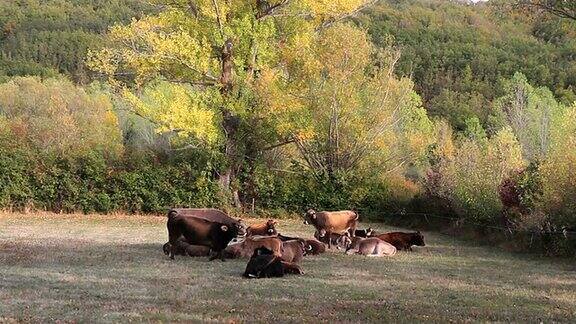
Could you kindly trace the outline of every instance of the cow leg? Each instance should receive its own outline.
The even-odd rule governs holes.
[[[221,261],[224,262],[226,261],[224,255],[223,251],[219,251],[218,254],[220,258]]]
[[[355,237],[355,232],[357,228],[358,224],[357,220],[356,222],[355,220],[350,228],[350,231],[351,237]]]
[[[325,234],[328,239],[328,248],[331,249],[331,245],[332,241],[331,237],[331,233],[330,231],[326,231],[326,234]]]
[[[209,260],[207,261],[212,261],[218,257],[218,253],[215,252],[211,250],[209,256]]]

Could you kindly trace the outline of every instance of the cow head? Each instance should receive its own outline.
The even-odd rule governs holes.
[[[220,223],[218,227],[218,231],[222,236],[223,237],[227,238],[230,240],[228,242],[232,240],[234,238],[238,236],[238,227],[233,225],[221,224]]]
[[[273,236],[273,235],[277,235],[278,233],[275,227],[275,225],[278,223],[274,220],[270,219],[269,221],[268,219],[266,226],[267,224],[267,234]]]
[[[316,215],[316,211],[313,209],[308,209],[305,214],[304,217],[304,224],[308,225],[309,224],[315,224],[317,216]]]
[[[412,233],[411,241],[410,243],[417,246],[425,246],[424,237],[420,232],[420,231],[415,232],[417,233]]]
[[[366,237],[370,237],[374,235],[374,232],[372,228],[370,227],[365,230],[366,232]]]
[[[245,237],[247,233],[246,228],[247,230],[247,227],[245,223],[242,219],[238,219],[236,223],[234,224],[238,233],[237,236],[244,237]]]

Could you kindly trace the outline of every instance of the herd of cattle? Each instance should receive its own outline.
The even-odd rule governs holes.
[[[241,219],[235,220],[218,209],[200,209],[182,208],[169,210],[167,224],[169,240],[163,247],[164,253],[174,259],[174,255],[193,256],[208,256],[210,261],[218,258],[223,261],[227,258],[250,258],[243,276],[250,278],[278,277],[288,274],[304,274],[299,264],[305,255],[317,255],[326,251],[326,246],[330,249],[333,245],[347,254],[359,254],[369,256],[392,256],[399,250],[412,250],[411,246],[425,246],[424,237],[420,232],[410,233],[397,232],[385,233],[377,233],[371,229],[358,229],[358,216],[354,211],[317,212],[311,209],[306,212],[303,223],[313,225],[315,229],[314,239],[284,236],[276,230],[277,221],[271,220],[247,227]]]

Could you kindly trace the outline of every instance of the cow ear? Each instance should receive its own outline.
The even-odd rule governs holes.
[[[221,230],[225,232],[228,231],[228,226],[224,225],[222,225],[221,228]]]

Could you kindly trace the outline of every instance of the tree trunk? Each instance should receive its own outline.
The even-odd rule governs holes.
[[[237,189],[231,190],[231,183],[236,178],[238,171],[238,166],[240,162],[241,154],[239,154],[239,146],[237,142],[237,135],[240,122],[239,118],[232,113],[226,106],[221,107],[222,121],[222,126],[225,133],[226,140],[225,147],[225,155],[227,164],[226,169],[220,173],[218,181],[222,195],[228,202],[231,197],[236,207],[242,207],[239,198]],[[232,55],[233,44],[231,39],[227,39],[222,47],[221,56],[222,70],[220,78],[221,87],[220,92],[226,100],[229,96],[233,86],[232,71],[233,66]]]

